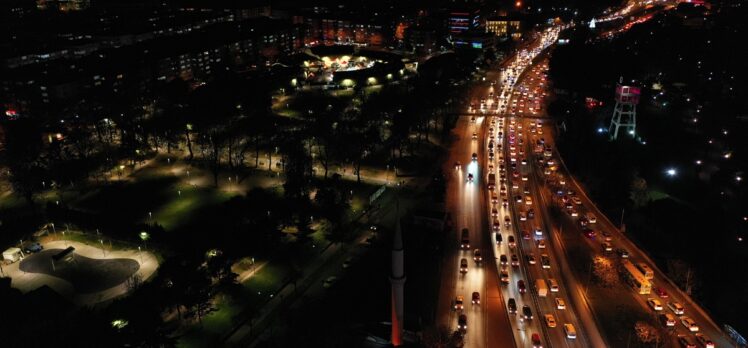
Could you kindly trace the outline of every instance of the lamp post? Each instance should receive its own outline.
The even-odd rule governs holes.
[[[141,265],[143,264],[142,251],[140,246],[138,246],[139,254],[141,261]]]
[[[105,257],[105,254],[106,256],[104,248],[103,239],[98,240],[100,241],[100,242],[102,253]]]
[[[145,231],[141,231],[139,234],[140,239],[144,242],[145,247],[147,250],[147,240],[151,238],[150,237],[149,233]]]

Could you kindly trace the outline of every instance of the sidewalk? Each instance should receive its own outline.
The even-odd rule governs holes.
[[[268,325],[272,324],[272,317],[277,311],[299,299],[307,290],[320,281],[320,274],[328,269],[327,265],[341,257],[344,253],[349,252],[357,246],[362,244],[370,234],[363,233],[349,244],[330,244],[318,257],[303,270],[304,277],[298,280],[295,290],[293,284],[287,284],[251,318],[247,319],[234,330],[225,337],[226,346],[245,346],[254,342]],[[371,214],[363,214],[356,220],[365,225],[379,219],[393,209],[380,209]],[[393,199],[392,193],[388,193],[386,197],[379,198],[383,201]],[[384,204],[385,207],[395,207],[390,204]]]

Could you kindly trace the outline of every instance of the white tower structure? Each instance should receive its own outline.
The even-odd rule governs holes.
[[[616,87],[616,102],[613,114],[609,128],[609,132],[611,135],[611,139],[617,139],[619,131],[622,128],[633,137],[635,135],[636,127],[636,105],[638,104],[640,96],[640,87],[626,86],[622,85],[622,77]]]
[[[403,344],[402,335],[403,337],[404,313],[404,285],[406,278],[404,268],[404,248],[402,238],[402,234],[399,215],[398,214],[391,256],[391,273],[390,277],[391,289],[391,344],[396,347]]]

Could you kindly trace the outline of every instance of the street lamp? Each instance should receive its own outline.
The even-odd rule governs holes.
[[[105,252],[103,243],[103,239],[98,240],[100,241],[102,253],[105,257]]]
[[[677,170],[674,168],[670,168],[666,170],[666,174],[671,177],[673,177],[677,175]]]
[[[139,234],[140,239],[144,242],[145,246],[146,250],[147,248],[147,240],[151,238],[150,237],[149,233],[145,231],[141,231]]]

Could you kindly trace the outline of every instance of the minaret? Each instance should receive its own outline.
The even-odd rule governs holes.
[[[404,309],[404,284],[406,279],[404,269],[404,249],[403,244],[399,213],[397,219],[392,251],[391,256],[392,265],[390,278],[392,295],[391,296],[391,319],[392,323],[391,328],[391,344],[396,347],[403,345],[402,337],[403,331]]]

